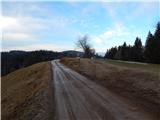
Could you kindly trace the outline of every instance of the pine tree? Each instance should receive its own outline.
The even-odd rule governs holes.
[[[147,61],[147,62],[154,63],[160,63],[160,22],[158,22],[154,35],[152,35],[149,31],[147,38],[145,48],[145,57]]]
[[[111,59],[115,59],[115,56],[117,52],[117,47],[112,47],[111,49],[107,50],[106,55],[105,53],[105,58]]]
[[[153,62],[153,49],[154,37],[149,30],[147,38],[145,45],[145,53],[144,51],[145,55],[146,62]]]
[[[125,41],[123,45],[122,46],[122,47],[120,51],[121,57],[122,60],[126,60],[127,52],[126,54],[126,50],[127,46]]]
[[[157,25],[156,30],[154,34],[154,40],[153,47],[154,45],[153,51],[153,55],[154,63],[160,63],[160,22],[158,22]]]
[[[143,61],[143,52],[142,43],[140,38],[136,37],[136,38],[133,48],[133,60],[136,61],[140,62]]]

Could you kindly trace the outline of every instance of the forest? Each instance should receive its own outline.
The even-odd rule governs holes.
[[[1,52],[1,75],[3,76],[18,69],[29,66],[30,65],[40,62],[53,60],[55,59],[59,59],[63,57],[76,57],[78,53],[82,55],[83,53],[76,51],[68,51],[58,52],[42,50],[38,50],[40,51],[27,51],[29,52],[23,51],[13,51],[5,52]]]
[[[146,40],[145,45],[143,46],[140,38],[138,37],[136,37],[135,41],[133,46],[125,44],[127,43],[125,41],[124,44],[120,46],[113,47],[110,49],[108,49],[105,55],[105,58],[109,59],[122,60],[129,61],[144,62],[151,63],[160,64],[160,22],[158,22],[154,34],[152,34],[149,30]]]

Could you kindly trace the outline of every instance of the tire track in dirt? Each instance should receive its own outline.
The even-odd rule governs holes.
[[[55,94],[56,104],[57,108],[56,111],[58,114],[58,118],[61,120],[91,120],[121,120],[141,120],[143,119],[148,120],[152,120],[151,116],[144,112],[139,110],[133,110],[134,106],[120,98],[103,87],[89,80],[81,75],[70,69],[62,65],[57,61],[52,61],[52,66],[54,66],[54,72]]]

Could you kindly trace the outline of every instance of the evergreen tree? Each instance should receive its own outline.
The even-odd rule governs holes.
[[[118,46],[117,53],[115,55],[115,59],[120,60],[121,60],[121,50],[122,46]]]
[[[150,31],[149,31],[145,45],[145,53],[144,51],[145,55],[146,62],[154,62],[152,61],[153,57],[153,47],[154,37],[151,33]]]
[[[142,43],[140,38],[136,37],[136,38],[135,42],[133,46],[127,46],[126,42],[124,42],[124,44],[115,49],[114,47],[108,50],[107,51],[105,57],[107,57],[111,59],[126,60],[132,61],[145,62],[160,64],[160,22],[158,22],[156,28],[154,35],[153,36],[149,30],[149,32],[146,40],[145,47],[142,46]]]
[[[128,61],[132,61],[132,46],[130,45],[128,46],[127,47],[127,59]]]
[[[149,31],[146,42],[145,47],[145,57],[147,62],[154,63],[160,63],[160,22],[158,22],[154,35],[151,34],[150,31]]]
[[[128,47],[126,43],[125,41],[121,48],[120,52],[121,60],[128,60]]]
[[[117,51],[117,47],[112,47],[111,49],[107,50],[106,55],[105,53],[105,58],[111,59],[115,59],[115,56],[118,50]]]
[[[153,47],[154,45],[153,52],[153,57],[154,63],[160,63],[160,22],[158,22],[157,25],[156,30],[154,34],[154,40]]]
[[[136,61],[140,62],[143,61],[143,50],[142,43],[140,38],[136,37],[136,38],[133,48],[133,60]]]

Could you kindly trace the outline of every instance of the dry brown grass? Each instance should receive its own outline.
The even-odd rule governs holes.
[[[136,67],[124,65],[119,65],[115,63],[117,62],[107,62],[103,60],[99,60],[81,59],[80,62],[80,66],[78,59],[70,58],[65,58],[61,60],[62,63],[82,74],[88,77],[98,83],[121,95],[126,97],[130,99],[134,102],[139,105],[141,105],[147,109],[152,112],[156,112],[156,115],[158,115],[160,110],[160,81],[159,72],[157,72],[158,68],[154,71],[153,70],[152,66],[146,67],[141,67],[141,65],[136,65]]]
[[[49,114],[48,106],[49,100],[48,102],[49,94],[49,85],[51,78],[50,62],[42,62],[16,71],[9,74],[3,77],[2,78],[1,84],[2,96],[2,119],[5,120],[20,120],[39,119],[44,119],[48,120],[51,116]]]

